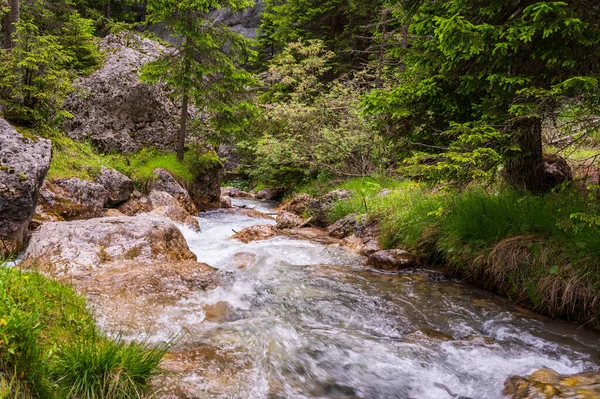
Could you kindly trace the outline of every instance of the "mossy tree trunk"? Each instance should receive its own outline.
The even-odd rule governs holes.
[[[514,158],[507,160],[505,164],[505,180],[512,186],[519,189],[525,189],[532,192],[540,192],[546,189],[544,177],[544,170],[542,144],[542,124],[539,118],[530,117],[521,120],[513,125],[516,141],[521,151],[520,155]]]
[[[183,88],[182,99],[182,105],[180,123],[180,128],[178,133],[177,148],[177,158],[179,161],[183,161],[184,157],[186,137],[187,131],[188,111],[189,95],[189,89],[185,84]],[[184,69],[184,75],[186,78],[189,74],[190,66],[190,61],[186,59]]]

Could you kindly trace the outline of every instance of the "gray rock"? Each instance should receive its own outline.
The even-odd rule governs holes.
[[[75,116],[65,124],[65,131],[69,137],[79,140],[90,140],[103,151],[112,151],[133,152],[145,147],[153,147],[172,150],[176,149],[176,141],[180,107],[170,99],[164,85],[149,85],[141,82],[139,78],[140,69],[145,63],[155,60],[168,49],[156,42],[130,33],[123,33],[118,35],[110,35],[100,40],[100,47],[107,55],[104,66],[90,75],[78,79],[75,84],[76,90],[66,99],[65,108]]]
[[[151,203],[152,208],[155,208],[167,206],[180,206],[180,203],[170,194],[164,191],[153,190],[149,193],[148,197]]]
[[[195,231],[200,231],[200,226],[198,220],[192,216],[182,208],[178,206],[162,206],[153,209],[148,215],[153,215],[165,217],[173,221],[184,225]]]
[[[279,229],[291,229],[300,226],[303,222],[302,218],[290,212],[283,211],[278,214],[276,219],[277,223],[276,227]]]
[[[214,165],[208,168],[196,177],[189,188],[189,193],[198,211],[205,211],[211,209],[215,209],[220,207],[221,189],[221,184],[223,176],[223,165]]]
[[[0,118],[0,256],[20,250],[30,222],[35,211],[40,187],[50,166],[51,154],[51,144],[49,140],[40,138],[26,138],[18,132],[4,120]]]
[[[227,209],[232,208],[232,201],[230,197],[226,196],[222,196],[220,199],[220,204],[221,208],[225,208]]]
[[[44,182],[40,191],[39,203],[44,213],[51,215],[56,215],[66,220],[86,219],[99,217],[103,216],[104,205],[108,200],[108,194],[103,185],[90,181],[83,180],[75,177],[69,178],[62,178]]]
[[[313,218],[313,223],[318,226],[325,227],[330,224],[329,211],[335,202],[345,199],[351,198],[354,192],[347,190],[339,189],[330,192],[318,198],[311,200],[308,207]]]
[[[310,204],[313,199],[310,195],[306,194],[294,194],[292,198],[282,203],[278,210],[291,212],[297,215],[303,215],[307,210]]]
[[[154,178],[150,185],[150,190],[162,191],[167,193],[174,197],[178,201],[180,206],[184,208],[189,214],[197,214],[197,209],[190,195],[186,189],[176,181],[174,177],[170,173],[170,172],[164,169],[159,168],[154,170]]]
[[[262,18],[262,13],[265,7],[262,0],[257,0],[254,6],[239,12],[233,12],[228,8],[217,9],[210,12],[209,19],[213,20],[214,22],[223,24],[230,27],[234,31],[241,34],[247,38],[253,39],[257,38],[257,29]]]
[[[114,206],[126,201],[129,200],[134,190],[134,182],[126,176],[116,170],[102,167],[100,173],[96,176],[96,181],[106,188],[108,200],[105,205],[110,206]]]
[[[404,250],[396,249],[391,250],[381,250],[370,255],[367,261],[367,265],[383,270],[400,270],[417,267],[419,262],[415,256]]]
[[[276,187],[278,188],[266,188],[259,191],[254,197],[258,199],[270,201],[280,199],[283,195],[285,191],[285,188],[281,187]]]
[[[102,267],[106,264],[129,260],[140,262],[196,260],[195,255],[190,251],[182,234],[172,222],[157,218],[137,216],[138,217],[111,217],[65,222],[45,223],[33,235],[24,257],[24,265],[35,263],[41,270],[49,272],[55,276],[72,276]]]
[[[118,206],[117,210],[128,216],[134,216],[139,214],[148,212],[152,210],[152,204],[149,198],[145,196],[140,195],[137,199],[134,191],[134,197]]]
[[[341,239],[349,236],[355,233],[357,227],[360,223],[358,215],[352,214],[344,217],[328,227],[327,230],[330,236]]]

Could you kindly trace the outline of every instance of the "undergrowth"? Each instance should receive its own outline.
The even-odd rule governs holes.
[[[151,347],[144,343],[126,343],[118,339],[111,339],[100,333],[86,307],[85,300],[71,288],[37,274],[0,266],[0,398],[30,399],[35,398],[61,399],[74,398],[99,399],[118,399],[141,398],[150,391],[149,380],[160,371],[158,367],[167,346]]]
[[[354,190],[353,198],[336,202],[330,211],[331,220],[335,221],[349,214],[365,215],[380,224],[382,230],[380,241],[385,248],[400,247],[414,252],[422,258],[444,262],[450,270],[462,277],[500,292],[521,303],[528,305],[538,312],[583,323],[600,328],[600,228],[598,206],[578,190],[568,188],[541,196],[525,194],[506,188],[500,188],[489,192],[480,187],[474,187],[463,191],[439,190],[412,182],[391,182],[372,179],[352,179],[334,187]]]

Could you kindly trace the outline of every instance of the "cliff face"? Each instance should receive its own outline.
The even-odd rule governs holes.
[[[146,63],[154,60],[168,49],[156,42],[130,34],[109,35],[101,41],[100,47],[107,54],[104,66],[90,75],[76,81],[76,91],[66,100],[66,109],[75,116],[65,124],[65,130],[68,136],[77,140],[90,140],[102,151],[134,152],[144,147],[154,147],[171,150],[175,149],[180,109],[169,97],[166,89],[160,85],[150,85],[141,82],[138,75],[142,66]]]

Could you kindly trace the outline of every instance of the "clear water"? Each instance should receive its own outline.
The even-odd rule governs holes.
[[[443,280],[432,271],[386,274],[364,268],[364,258],[338,248],[282,237],[245,244],[229,238],[234,232],[255,224],[273,224],[270,220],[255,219],[220,210],[202,214],[200,233],[181,227],[189,245],[199,260],[219,269],[220,287],[181,300],[163,311],[162,330],[153,337],[158,340],[178,332],[183,333],[175,349],[186,361],[180,360],[180,378],[176,388],[168,388],[171,397],[208,398],[500,398],[504,382],[509,375],[526,375],[539,368],[548,367],[562,373],[573,373],[597,369],[600,335],[524,312],[497,296],[461,283]],[[412,333],[424,327],[454,336],[454,341],[417,338]],[[206,320],[205,307],[219,304],[227,309],[217,320]],[[244,204],[269,213],[271,207],[250,200],[235,200],[236,205]]]

